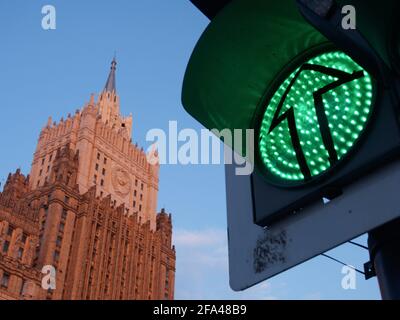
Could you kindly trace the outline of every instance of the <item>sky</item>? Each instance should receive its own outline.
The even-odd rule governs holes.
[[[0,148],[1,152],[0,181],[3,185],[8,174],[18,168],[28,174],[39,133],[50,115],[55,121],[82,107],[89,99],[91,93],[98,93],[103,89],[115,51],[117,56],[117,89],[120,96],[122,114],[133,113],[133,140],[146,149],[148,145],[145,139],[147,131],[156,127],[168,131],[168,121],[177,121],[179,129],[192,128],[198,131],[203,127],[187,114],[181,104],[181,91],[184,72],[195,44],[209,22],[188,0],[45,0],[0,0],[0,109]],[[175,299],[380,299],[376,278],[365,281],[362,275],[357,275],[355,289],[344,290],[341,285],[343,275],[341,265],[320,256],[245,291],[235,292],[229,288],[224,170],[223,165],[162,165],[160,172],[158,209],[164,208],[173,215],[174,239],[177,255]],[[368,259],[368,251],[350,244],[346,244],[328,253],[360,269]],[[52,5],[56,8],[57,20],[56,30],[43,30],[41,23],[43,17],[41,10],[44,5]],[[365,245],[366,235],[356,240]]]

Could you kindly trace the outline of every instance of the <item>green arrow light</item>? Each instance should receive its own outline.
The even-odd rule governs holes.
[[[267,172],[267,176],[272,182],[284,184],[301,184],[328,172],[336,163],[343,159],[354,146],[365,129],[372,110],[374,86],[371,76],[347,55],[342,52],[330,52],[317,55],[291,73],[287,79],[281,84],[268,103],[261,123],[259,149],[261,158]]]

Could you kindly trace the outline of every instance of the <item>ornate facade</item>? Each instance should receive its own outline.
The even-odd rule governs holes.
[[[160,214],[156,214],[159,166],[148,163],[144,151],[131,143],[132,117],[121,117],[119,109],[119,99],[115,87],[116,63],[114,59],[105,88],[96,101],[93,95],[85,106],[57,124],[50,119],[41,132],[34,156],[30,175],[26,177],[19,171],[9,176],[0,197],[0,299],[173,299],[175,276],[175,249],[171,244],[172,232],[171,215],[162,210]],[[55,269],[55,288],[48,287],[48,275],[42,273],[44,265]]]

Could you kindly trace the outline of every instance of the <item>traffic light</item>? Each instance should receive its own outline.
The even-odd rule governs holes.
[[[254,157],[253,162],[255,170],[252,176],[253,212],[254,222],[266,227],[287,215],[300,211],[312,203],[323,198],[331,200],[341,194],[343,187],[399,156],[400,149],[398,79],[399,71],[399,44],[396,29],[399,14],[397,1],[391,0],[374,1],[290,0],[273,1],[257,0],[234,0],[226,3],[218,13],[213,12],[213,19],[197,43],[189,62],[183,83],[182,102],[186,110],[207,128],[219,130],[250,129],[255,130]],[[341,26],[342,9],[345,4],[354,6],[357,14],[356,30],[346,30]]]

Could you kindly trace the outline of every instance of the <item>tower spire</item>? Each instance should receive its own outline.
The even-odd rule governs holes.
[[[116,67],[117,63],[116,60],[116,56],[115,54],[111,64],[111,69],[105,86],[104,91],[109,92],[116,92]]]

